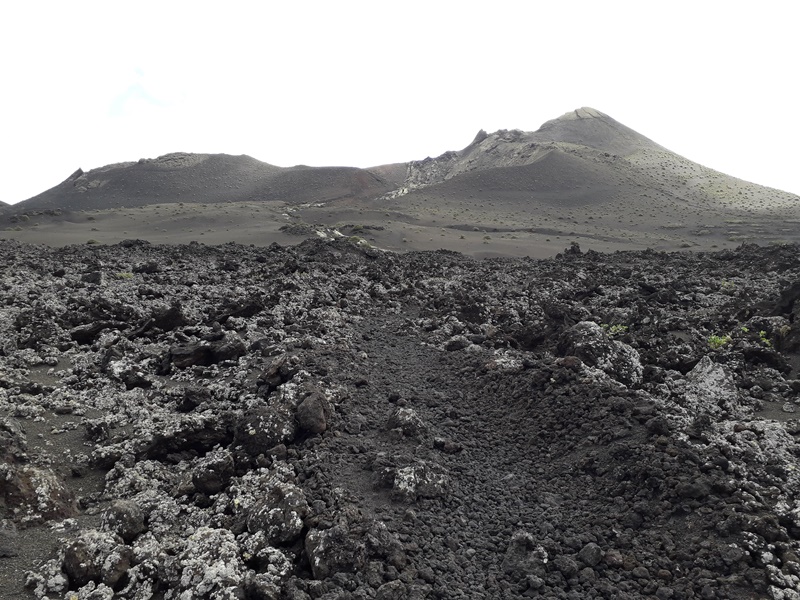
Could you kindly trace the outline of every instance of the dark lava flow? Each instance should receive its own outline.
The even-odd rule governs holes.
[[[742,246],[713,254],[620,253],[603,255],[572,247],[553,260],[505,259],[473,260],[452,252],[391,254],[348,241],[312,240],[295,247],[157,246],[139,241],[54,249],[0,240],[3,277],[0,286],[0,470],[0,596],[79,599],[212,599],[639,598],[800,598],[800,475],[797,467],[800,328],[800,248]]]

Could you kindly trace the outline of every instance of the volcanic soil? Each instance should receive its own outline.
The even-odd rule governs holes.
[[[0,396],[2,453],[0,552],[0,598],[74,598],[416,599],[435,598],[797,598],[800,584],[800,478],[797,470],[800,327],[800,255],[798,246],[742,247],[715,253],[585,252],[573,245],[551,259],[473,259],[451,251],[385,253],[355,239],[313,239],[297,246],[155,245],[142,241],[49,247],[1,241]]]

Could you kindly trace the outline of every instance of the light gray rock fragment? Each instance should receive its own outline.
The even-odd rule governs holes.
[[[387,429],[401,429],[405,436],[416,437],[425,431],[426,427],[423,421],[413,409],[407,408],[397,408],[389,418],[387,424]]]
[[[448,482],[446,470],[437,464],[421,462],[416,464],[398,469],[395,473],[391,496],[396,500],[415,501],[420,497],[431,498],[443,497],[446,493]]]
[[[249,512],[247,523],[248,530],[252,533],[263,531],[268,541],[272,544],[280,544],[292,542],[300,536],[303,528],[303,520],[307,515],[309,508],[302,490],[293,484],[284,482],[275,482],[268,490],[265,496],[255,504]]]
[[[613,378],[628,386],[636,386],[642,382],[643,370],[639,354],[634,348],[620,341],[612,340],[600,326],[591,321],[581,321],[564,332],[558,342],[558,351],[563,356],[576,356],[588,366],[598,368]]]
[[[91,582],[104,584],[112,587],[120,580],[130,567],[133,556],[133,550],[124,544],[124,540],[114,533],[95,530],[88,530],[81,533],[78,538],[69,543],[64,549],[63,568],[73,586],[81,587]]]

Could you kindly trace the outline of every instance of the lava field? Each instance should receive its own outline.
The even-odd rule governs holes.
[[[351,239],[317,240],[291,247],[193,244],[166,247],[141,241],[49,248],[0,239],[0,453],[0,597],[78,600],[279,600],[535,598],[588,599],[800,599],[800,373],[800,247],[742,245],[717,253],[583,252],[575,244],[551,260],[504,258],[476,260],[451,251],[388,253]]]

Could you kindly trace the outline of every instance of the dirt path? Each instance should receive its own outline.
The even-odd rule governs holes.
[[[497,373],[504,384],[485,384],[484,375],[491,354],[468,355],[442,351],[408,326],[407,316],[387,314],[365,318],[357,327],[361,338],[352,351],[359,360],[353,366],[345,419],[362,421],[362,431],[333,439],[330,448],[358,448],[358,453],[338,461],[338,467],[330,471],[329,478],[358,498],[360,508],[372,517],[382,519],[403,539],[424,538],[426,543],[415,547],[414,561],[423,579],[430,580],[438,597],[495,597],[512,592],[507,582],[499,583],[508,546],[516,531],[531,532],[543,537],[558,528],[582,528],[588,501],[596,502],[597,490],[575,467],[575,456],[553,456],[540,435],[536,411],[527,406],[532,397],[525,371]],[[376,487],[376,474],[369,467],[378,458],[394,464],[425,464],[441,466],[448,475],[447,491],[443,497],[406,502],[391,498],[390,491]],[[424,426],[418,435],[399,434],[388,423],[398,409],[412,409]],[[578,551],[596,536],[577,534],[573,543]],[[575,487],[583,487],[582,493],[575,493]]]

